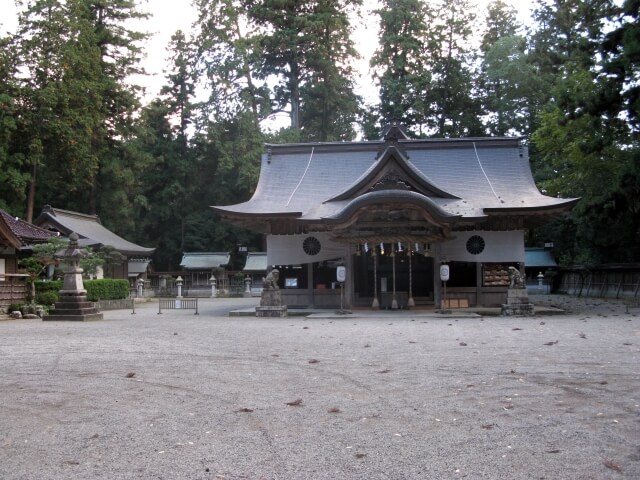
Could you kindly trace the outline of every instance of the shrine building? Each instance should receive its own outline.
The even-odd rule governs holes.
[[[251,200],[236,205],[211,207],[226,221],[266,235],[268,266],[278,268],[283,300],[290,307],[336,308],[341,306],[341,289],[336,277],[337,266],[346,266],[346,279],[342,285],[344,307],[409,308],[415,306],[440,306],[445,288],[449,306],[495,306],[504,303],[509,280],[507,274],[508,266],[514,266],[524,273],[525,263],[524,232],[567,213],[579,200],[545,196],[537,189],[530,168],[527,149],[520,138],[508,137],[410,140],[398,123],[388,126],[382,141],[373,141],[267,145],[262,158],[259,182]],[[449,266],[449,280],[445,283],[440,280],[440,265]]]

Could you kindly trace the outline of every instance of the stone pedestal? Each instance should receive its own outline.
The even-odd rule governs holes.
[[[286,305],[281,305],[279,306],[260,306],[256,307],[256,317],[288,317],[288,311]]]
[[[287,306],[282,304],[281,292],[277,284],[279,276],[279,273],[277,269],[273,269],[264,280],[264,287],[261,296],[260,306],[256,308],[256,317],[287,317],[288,313]]]
[[[507,303],[502,305],[501,314],[505,316],[530,316],[534,315],[534,305],[529,302],[527,290],[522,288],[510,288],[507,292]]]
[[[49,314],[43,317],[43,321],[79,321],[102,320],[104,315],[98,309],[94,307],[92,302],[87,301],[85,294],[62,293],[59,298],[59,301],[55,303],[55,308],[50,311]]]

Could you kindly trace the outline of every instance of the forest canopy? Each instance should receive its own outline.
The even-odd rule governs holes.
[[[165,82],[159,96],[148,101],[133,80],[140,72],[146,33],[131,27],[147,19],[146,4],[130,0],[27,0],[22,3],[16,32],[0,37],[0,207],[31,221],[45,204],[86,213],[98,213],[106,227],[138,243],[156,248],[154,267],[159,270],[177,269],[183,251],[233,250],[239,243],[259,251],[262,238],[219,221],[208,207],[247,200],[256,186],[263,143],[378,139],[386,121],[401,120],[411,138],[519,135],[528,146],[534,177],[545,194],[583,199],[568,217],[527,234],[529,247],[553,241],[562,263],[640,262],[640,164],[638,138],[640,127],[640,43],[639,0],[538,0],[527,25],[521,24],[512,5],[496,0],[480,11],[470,0],[381,0],[373,14],[379,25],[368,75],[378,94],[374,99],[357,95],[355,28],[363,11],[363,0],[193,0],[198,16],[189,31],[175,31],[168,46]],[[289,119],[277,132],[267,127],[273,115]]]

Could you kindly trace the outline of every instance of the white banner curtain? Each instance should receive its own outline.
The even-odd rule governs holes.
[[[476,262],[486,263],[487,262],[525,262],[524,231],[469,231],[467,232],[453,232],[456,238],[452,240],[445,242],[440,245],[440,258],[444,261],[453,261]],[[485,244],[483,251],[478,254],[472,254],[467,249],[467,243],[472,236],[479,236],[484,240]]]
[[[347,244],[339,243],[332,240],[328,233],[314,233],[313,234],[295,235],[267,235],[267,262],[269,266],[278,265],[294,265],[310,263],[343,258],[347,256],[349,251]],[[315,237],[320,243],[321,247],[319,253],[315,255],[308,255],[303,249],[303,241],[309,237]]]

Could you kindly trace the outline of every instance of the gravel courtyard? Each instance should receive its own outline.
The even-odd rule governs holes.
[[[225,316],[229,310],[256,305],[258,299],[202,300],[198,317],[191,311],[168,311],[158,316],[157,302],[137,306],[135,316],[129,311],[106,311],[104,321],[82,323],[0,320],[0,480],[97,479],[611,479],[640,479],[640,309],[626,313],[623,304],[558,296],[536,296],[531,300],[564,308],[567,314],[535,317],[445,316],[425,311],[390,313],[359,312],[352,316],[272,319]]]

